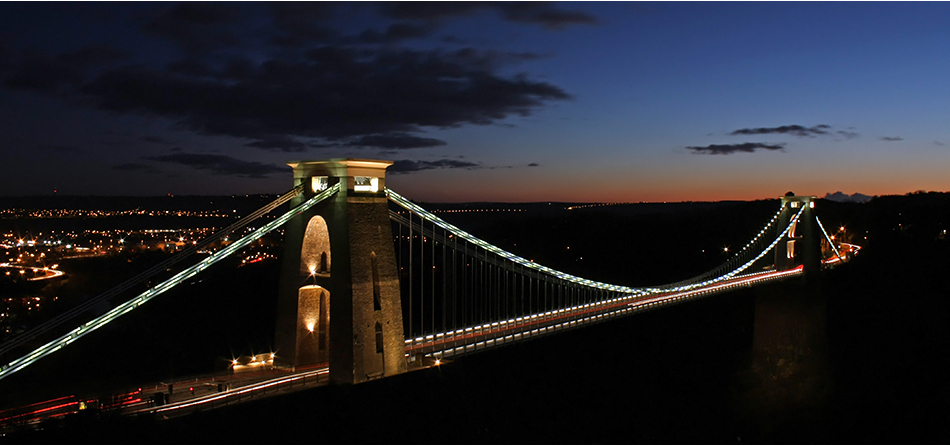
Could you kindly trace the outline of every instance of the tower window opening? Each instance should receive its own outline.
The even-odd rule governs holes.
[[[320,192],[326,190],[329,186],[329,177],[325,176],[316,176],[311,178],[311,185],[313,192]]]
[[[375,327],[375,335],[376,349],[376,353],[383,353],[383,337],[382,326],[380,322],[376,322]]]
[[[373,291],[373,303],[375,311],[381,311],[381,295],[379,279],[377,256],[376,256],[375,252],[371,252],[370,256],[371,262],[372,279]]]
[[[327,339],[329,320],[329,310],[328,293],[324,291],[320,293],[319,308],[319,312],[320,322],[318,330],[318,350],[323,351],[327,349]]]
[[[354,176],[354,190],[361,192],[378,192],[379,189],[378,184],[379,179],[377,177],[359,176]]]

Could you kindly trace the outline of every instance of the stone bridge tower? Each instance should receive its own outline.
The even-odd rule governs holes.
[[[784,229],[795,214],[804,207],[802,215],[796,224],[775,248],[775,266],[777,270],[793,268],[799,265],[804,265],[804,280],[789,282],[779,287],[754,287],[754,312],[751,371],[760,378],[761,384],[749,393],[750,407],[767,411],[786,400],[780,395],[793,395],[803,407],[818,410],[824,406],[830,386],[827,353],[826,315],[827,297],[819,281],[812,280],[821,269],[821,232],[815,217],[815,196],[798,196],[790,193],[782,198],[783,210],[778,222],[778,228]]]
[[[292,208],[339,182],[341,188],[335,195],[296,216],[286,224],[285,243],[279,287],[275,341],[278,363],[295,367],[329,363],[331,381],[339,383],[356,383],[406,372],[401,300],[387,198],[384,191],[386,169],[393,162],[347,158],[322,161],[296,161],[288,163],[293,169],[295,185],[305,185],[305,191],[291,202]]]
[[[804,265],[804,271],[806,275],[813,275],[821,270],[821,237],[815,216],[815,196],[797,196],[790,192],[782,198],[782,212],[777,223],[777,228],[783,230],[788,224],[791,219],[804,206],[804,211],[799,219],[786,236],[775,248],[775,266],[777,270],[782,270],[796,267],[798,265]]]

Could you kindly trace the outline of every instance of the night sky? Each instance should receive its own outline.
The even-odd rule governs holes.
[[[394,159],[387,186],[419,201],[684,201],[773,198],[790,191],[819,196],[838,191],[876,195],[950,189],[950,4],[946,3],[382,3],[5,3],[0,3],[0,154],[4,156],[1,195],[153,195],[281,193],[293,186],[287,161],[344,157]]]

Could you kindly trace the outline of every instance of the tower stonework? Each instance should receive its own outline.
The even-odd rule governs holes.
[[[282,364],[299,367],[329,362],[331,382],[356,383],[406,372],[401,300],[389,212],[388,200],[385,194],[385,171],[392,161],[353,159],[332,159],[325,161],[296,161],[288,163],[293,169],[295,185],[305,185],[305,191],[290,203],[294,207],[323,190],[338,183],[342,186],[336,194],[295,217],[287,223],[278,299],[276,335],[277,359]]]

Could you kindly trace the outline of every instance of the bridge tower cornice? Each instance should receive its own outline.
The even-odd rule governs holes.
[[[295,185],[305,184],[305,196],[310,196],[330,186],[336,182],[345,180],[345,185],[341,189],[345,196],[355,192],[364,193],[380,193],[385,190],[385,176],[386,170],[394,161],[350,158],[336,158],[336,159],[312,161],[291,161],[287,163],[293,170]]]

